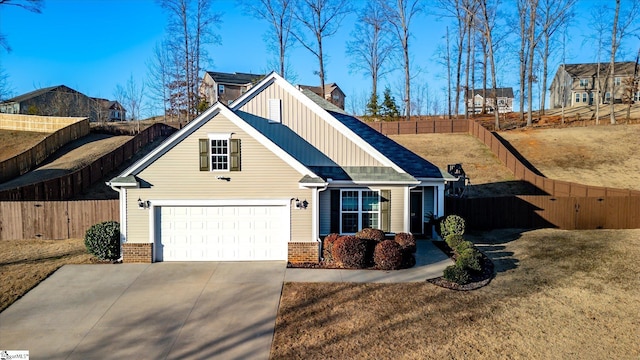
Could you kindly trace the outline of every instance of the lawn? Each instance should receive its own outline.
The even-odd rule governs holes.
[[[2,311],[59,268],[67,264],[79,264],[92,262],[92,256],[87,253],[82,239],[68,239],[66,240],[6,240],[0,241],[0,286],[0,311]]]
[[[610,230],[572,231],[542,229],[533,231],[501,230],[469,236],[495,262],[497,275],[489,286],[470,292],[447,290],[428,283],[405,284],[289,283],[284,285],[271,355],[272,359],[420,359],[443,358],[466,359],[474,358],[557,359],[579,358],[600,359],[639,359],[638,331],[640,324],[640,230]]]

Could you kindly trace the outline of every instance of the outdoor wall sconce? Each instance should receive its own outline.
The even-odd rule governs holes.
[[[217,176],[216,178],[219,180],[223,180],[228,182],[232,179],[229,177]]]
[[[150,202],[148,201],[142,201],[140,197],[137,201],[138,203],[138,208],[141,209],[146,209],[150,207]]]
[[[302,201],[300,201],[297,197],[295,200],[295,208],[298,209],[305,209],[308,207],[308,203],[306,199]]]

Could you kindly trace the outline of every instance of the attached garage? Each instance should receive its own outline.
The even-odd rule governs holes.
[[[155,246],[154,261],[242,261],[265,260],[287,260],[287,245],[290,235],[290,223],[289,206],[282,204],[264,203],[260,204],[242,203],[228,202],[206,205],[199,204],[191,205],[154,205],[152,211],[154,217],[153,221]]]

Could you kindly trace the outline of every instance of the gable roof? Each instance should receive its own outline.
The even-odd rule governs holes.
[[[207,71],[207,72],[217,83],[224,84],[244,85],[249,83],[256,82],[266,76],[263,74],[241,73],[236,72],[232,73],[228,73]]]
[[[564,70],[573,77],[595,77],[598,69],[598,63],[581,63],[577,64],[564,64]],[[614,69],[616,74],[625,74],[630,75],[634,74],[636,63],[634,62],[616,62]],[[606,76],[609,72],[609,62],[605,63],[600,63],[600,72],[601,76]],[[558,69],[562,69],[562,63]]]
[[[514,97],[513,89],[510,86],[505,88],[496,88],[497,97],[515,98]],[[469,99],[474,95],[479,95],[483,97],[485,97],[484,89],[474,89],[472,93],[472,90],[467,90],[467,98]],[[491,98],[493,97],[493,89],[487,89],[488,97]]]
[[[4,101],[5,102],[18,102],[18,103],[40,96],[48,92],[55,91],[61,91],[80,94],[79,92],[64,85],[58,85],[56,86],[46,87],[29,92]]]
[[[330,94],[335,90],[337,89],[339,91],[344,95],[344,93],[339,87],[336,83],[328,83],[330,84],[325,84],[323,93],[320,86],[298,85],[298,88],[303,89],[309,90],[316,94],[320,96],[324,96],[324,94]]]

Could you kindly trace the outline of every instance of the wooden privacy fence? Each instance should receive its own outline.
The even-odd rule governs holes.
[[[48,157],[64,145],[72,141],[85,136],[90,132],[89,119],[59,118],[68,121],[76,121],[63,127],[48,135],[39,143],[31,148],[9,159],[0,162],[0,183],[7,181],[18,176],[22,175],[38,166]],[[40,116],[30,121],[36,122]],[[33,125],[36,127],[33,131],[37,130],[37,123]]]
[[[428,120],[399,121],[389,122],[367,122],[368,125],[384,135],[393,135],[435,133],[469,133],[469,120],[439,119],[430,119]]]
[[[40,202],[36,201],[8,202],[0,202],[0,240],[27,239],[53,239],[84,238],[85,232],[91,225],[101,222],[110,220],[119,221],[119,200],[87,200],[83,201],[54,201]]]
[[[93,163],[73,172],[60,177],[12,189],[0,191],[0,200],[9,200],[14,201],[25,200],[29,201],[40,200],[65,200],[81,194],[97,181],[104,180],[105,176],[129,159],[142,148],[159,137],[172,134],[176,129],[164,124],[156,123],[143,131],[113,151],[97,159]]]

